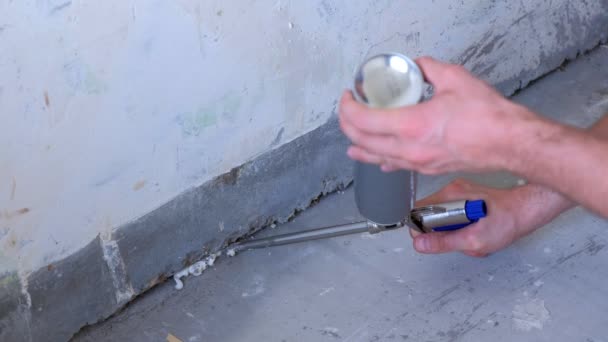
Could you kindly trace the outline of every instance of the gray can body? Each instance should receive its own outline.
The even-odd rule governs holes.
[[[374,223],[386,226],[400,224],[409,221],[410,212],[413,208],[416,195],[416,172],[408,170],[402,170],[391,172],[383,172],[379,165],[356,162],[354,173],[355,201],[359,211],[365,218]],[[366,60],[359,68],[355,79],[355,98],[370,107],[387,109],[401,107],[415,104],[421,101],[424,81],[421,71],[413,61],[403,55],[392,53],[377,55]]]
[[[406,170],[401,170],[388,173],[383,172],[378,165],[356,162],[354,175],[355,201],[359,211],[365,218],[374,223],[387,226],[401,223],[408,219],[411,210],[414,204],[412,199],[415,197],[416,176],[414,172]]]

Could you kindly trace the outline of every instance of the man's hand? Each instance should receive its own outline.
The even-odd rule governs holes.
[[[341,100],[339,113],[341,128],[353,143],[348,152],[350,157],[363,162],[380,164],[383,170],[408,169],[427,174],[435,174],[456,171],[480,171],[505,170],[521,176],[530,182],[543,185],[567,196],[574,201],[603,216],[608,218],[608,182],[605,177],[608,166],[608,139],[604,139],[606,117],[600,127],[604,133],[599,135],[548,120],[519,105],[506,99],[484,82],[475,78],[461,66],[445,64],[427,57],[416,60],[427,80],[434,85],[435,95],[430,101],[408,107],[386,110],[372,109],[355,101],[350,92],[346,92]]]
[[[461,180],[456,180],[438,192],[418,202],[417,206],[446,202],[466,198],[480,198],[486,201],[488,208],[488,216],[475,223],[457,231],[421,234],[413,230],[409,231],[414,239],[414,247],[418,252],[435,254],[459,251],[471,256],[482,257],[506,247],[518,239],[545,225],[573,204],[564,197],[543,187],[535,185],[528,185],[506,190],[502,190],[485,187]]]
[[[387,110],[372,109],[355,101],[350,92],[345,92],[341,100],[339,114],[341,128],[354,144],[348,151],[349,157],[363,162],[380,164],[385,171],[397,169],[411,169],[427,174],[434,174],[452,171],[482,171],[503,168],[506,151],[501,151],[502,146],[511,139],[505,135],[514,127],[519,127],[517,123],[536,119],[536,115],[524,108],[509,101],[484,82],[476,78],[460,66],[441,63],[429,57],[416,60],[428,81],[434,85],[435,93],[430,101],[409,107]]]

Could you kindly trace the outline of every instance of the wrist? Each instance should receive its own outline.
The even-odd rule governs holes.
[[[533,184],[529,184],[514,189],[514,197],[511,202],[516,208],[514,209],[516,226],[519,231],[519,236],[523,236],[547,224],[564,212],[574,207],[575,203],[563,195],[558,192],[541,185]]]
[[[496,149],[495,153],[497,168],[511,172],[522,176],[530,180],[535,178],[534,171],[543,168],[537,164],[543,160],[541,155],[549,147],[548,143],[555,140],[563,134],[563,128],[558,124],[545,119],[539,116],[522,106],[514,105],[516,107],[506,114],[502,124],[503,131],[497,135]]]

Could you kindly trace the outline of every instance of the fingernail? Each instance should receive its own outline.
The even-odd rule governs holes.
[[[424,252],[428,252],[430,249],[430,241],[427,237],[421,236],[420,236],[416,238],[415,242],[415,246],[418,251]]]
[[[384,172],[388,173],[392,172],[396,170],[392,165],[384,164],[381,166],[381,170]]]
[[[354,150],[352,147],[349,147],[347,150],[347,155],[352,158],[354,158],[355,155]]]

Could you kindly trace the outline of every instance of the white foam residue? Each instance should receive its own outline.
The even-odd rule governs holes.
[[[189,275],[199,276],[209,267],[213,266],[215,261],[218,257],[222,255],[221,251],[210,255],[206,258],[195,263],[189,266],[174,274],[174,280],[176,284],[174,289],[181,290],[184,285],[182,279],[183,278]]]
[[[320,294],[319,292],[319,296],[323,296],[336,289],[333,287],[328,287],[330,288],[325,288]]]
[[[186,268],[178,272],[174,275],[174,281],[176,282],[175,289],[179,290],[183,289],[184,284],[183,283],[181,280],[181,279],[189,274],[189,272],[188,268]]]
[[[206,263],[209,267],[213,265],[216,259],[216,255],[211,255],[206,261]]]
[[[530,269],[527,271],[530,273],[537,273],[540,269],[537,267],[531,264],[526,264]]]
[[[365,233],[363,233],[360,235],[362,239],[377,239],[379,234],[371,234],[367,232]]]
[[[197,262],[192,265],[188,267],[188,274],[191,274],[195,276],[200,276],[205,269],[206,271],[207,265],[208,267],[206,260],[202,260],[202,261]]]
[[[524,303],[515,305],[515,306],[512,312],[512,318],[514,329],[522,331],[530,331],[533,329],[537,329],[542,330],[545,323],[550,320],[550,313],[546,308],[543,300],[537,298]]]
[[[543,281],[539,280],[538,280],[534,282],[534,286],[539,287],[543,285],[544,283]]]
[[[395,248],[394,247],[393,252],[398,253],[402,252],[403,250],[404,252],[404,248],[398,247],[400,248]]]

